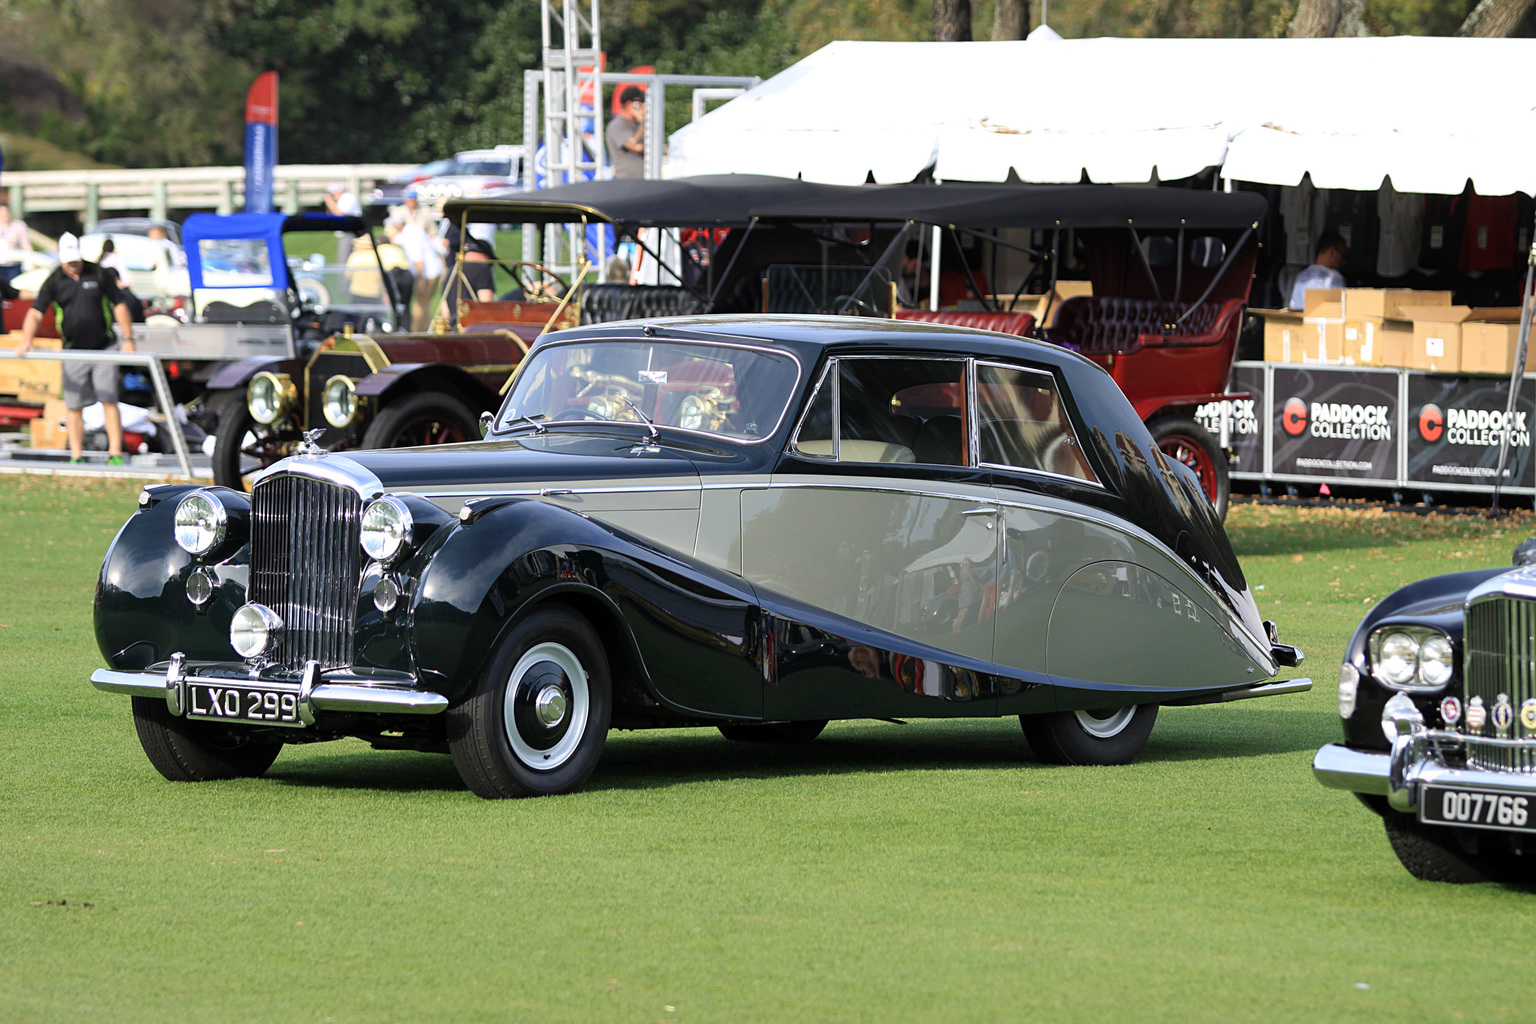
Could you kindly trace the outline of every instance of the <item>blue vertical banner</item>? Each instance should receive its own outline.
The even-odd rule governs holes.
[[[245,213],[268,213],[273,211],[273,178],[277,157],[278,73],[269,71],[256,76],[247,93],[245,111]]]

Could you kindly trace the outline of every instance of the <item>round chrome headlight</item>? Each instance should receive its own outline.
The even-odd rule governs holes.
[[[231,620],[230,633],[231,644],[238,655],[246,659],[257,657],[268,650],[276,641],[283,631],[283,624],[278,615],[269,608],[255,603],[248,603],[237,610]]]
[[[262,424],[272,424],[284,416],[297,401],[296,389],[289,375],[263,371],[253,377],[247,389],[247,404],[253,419]]]
[[[1418,643],[1412,636],[1404,632],[1392,632],[1383,637],[1380,644],[1377,668],[1383,680],[1391,684],[1402,685],[1412,683],[1416,675]]]
[[[356,413],[357,405],[354,381],[344,375],[335,375],[326,382],[322,395],[322,408],[325,419],[332,427],[343,428],[351,423]]]
[[[1453,651],[1449,639],[1443,635],[1435,634],[1426,638],[1420,646],[1419,655],[1419,679],[1424,684],[1438,687],[1443,686],[1450,681],[1453,670]]]
[[[227,509],[216,495],[208,491],[200,490],[191,493],[182,498],[176,509],[174,517],[174,536],[177,543],[183,550],[195,555],[203,555],[215,549],[223,540],[227,534],[228,514]]]
[[[704,400],[696,395],[687,395],[681,401],[678,412],[678,425],[684,429],[697,430],[703,430],[706,409]]]
[[[368,557],[381,563],[388,564],[397,559],[406,549],[413,529],[413,519],[409,510],[402,500],[392,496],[385,496],[370,503],[364,511],[361,526],[361,546]]]

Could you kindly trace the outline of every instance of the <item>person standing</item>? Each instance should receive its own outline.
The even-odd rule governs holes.
[[[410,304],[410,329],[414,332],[423,332],[431,327],[433,307],[432,300],[445,269],[444,261],[433,239],[418,221],[409,221],[403,224],[396,222],[386,226],[391,241],[403,251],[414,275]]]
[[[1303,309],[1306,291],[1316,289],[1336,289],[1345,287],[1346,282],[1341,270],[1347,255],[1348,247],[1344,237],[1337,232],[1327,231],[1319,239],[1314,264],[1302,270],[1293,283],[1289,303],[1289,309]]]
[[[9,206],[0,202],[0,282],[9,282],[22,272],[21,255],[32,250],[28,230],[24,222],[13,218]]]
[[[15,354],[26,355],[49,306],[57,307],[56,319],[65,350],[116,350],[110,324],[114,319],[122,337],[121,352],[133,353],[134,347],[129,307],[115,282],[115,275],[103,271],[99,265],[83,261],[76,236],[67,232],[58,241],[59,266],[43,283],[22,325],[22,336]],[[64,361],[62,370],[67,432],[72,464],[82,462],[84,435],[83,408],[98,401],[102,403],[108,442],[108,465],[122,465],[123,429],[118,400],[118,366],[107,362]]]
[[[362,208],[358,197],[339,181],[333,181],[327,185],[324,200],[325,209],[329,214],[337,216],[362,217]],[[353,235],[349,232],[339,231],[335,233],[337,242],[337,261],[344,263],[351,253]]]
[[[645,127],[646,104],[644,91],[636,85],[624,86],[620,93],[619,112],[606,126],[605,140],[615,179],[644,179]]]

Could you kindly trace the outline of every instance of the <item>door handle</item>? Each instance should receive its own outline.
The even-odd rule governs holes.
[[[574,490],[570,488],[549,488],[547,487],[540,490],[540,497],[567,495],[573,494]]]
[[[968,509],[961,512],[962,516],[989,516],[996,515],[999,510],[995,507],[983,507],[979,508]]]

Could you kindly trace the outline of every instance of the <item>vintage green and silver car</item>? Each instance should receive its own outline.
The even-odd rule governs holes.
[[[249,495],[223,487],[150,487],[105,557],[95,603],[96,636],[108,666],[91,676],[98,689],[132,696],[134,722],[151,763],[173,781],[262,774],[285,744],[356,735],[382,747],[448,751],[472,791],[488,798],[573,791],[593,773],[610,729],[715,725],[729,740],[810,741],[830,719],[1019,716],[1034,753],[1052,763],[1126,763],[1141,751],[1159,708],[1306,690],[1310,680],[1274,678],[1301,658],[1261,619],[1221,525],[1190,470],[1164,454],[1108,374],[1074,353],[1015,337],[911,322],[748,315],[594,325],[545,335],[522,363],[483,440],[429,448],[327,453],[316,445],[263,471]]]

